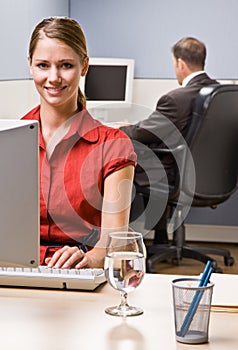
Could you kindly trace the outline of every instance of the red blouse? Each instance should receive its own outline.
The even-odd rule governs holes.
[[[98,229],[97,240],[100,234],[102,201],[103,197],[103,186],[105,178],[110,174],[126,166],[131,165],[135,166],[136,156],[131,141],[122,131],[102,125],[99,121],[92,118],[85,108],[71,119],[68,129],[59,129],[50,142],[47,151],[42,135],[41,127],[39,130],[40,162],[40,235],[42,243],[40,253],[40,264],[44,264],[45,258],[53,255],[60,245],[83,243],[85,238],[91,233],[93,229]],[[36,120],[40,121],[40,106],[37,106],[21,119]]]

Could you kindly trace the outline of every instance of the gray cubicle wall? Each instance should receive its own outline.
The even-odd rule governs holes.
[[[28,45],[32,28],[43,18],[49,16],[64,16],[69,15],[69,0],[0,0],[1,10],[0,33],[1,52],[0,59],[0,80],[9,80],[26,79],[30,78],[27,60]]]
[[[135,59],[135,77],[140,78],[175,78],[171,62],[170,50],[173,43],[184,36],[196,36],[206,43],[208,50],[207,69],[211,75],[219,79],[238,79],[238,51],[237,28],[238,0],[201,0],[197,1],[191,0],[105,0],[70,0],[71,7],[70,14],[81,23],[87,36],[91,56],[130,57]]]
[[[70,15],[80,22],[86,34],[88,43],[90,56],[123,57],[130,57],[135,59],[135,77],[156,79],[161,78],[175,78],[171,61],[170,49],[173,43],[183,36],[192,35],[198,37],[206,43],[208,50],[207,69],[210,74],[218,79],[238,79],[238,46],[236,24],[238,9],[238,0],[201,0],[197,1],[185,0],[122,0],[118,1],[110,0],[0,0],[1,8],[0,35],[1,48],[0,65],[0,80],[7,79],[23,79],[29,76],[26,60],[28,40],[32,29],[39,20],[46,16],[58,16]]]

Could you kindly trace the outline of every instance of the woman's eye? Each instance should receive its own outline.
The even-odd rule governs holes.
[[[69,69],[73,67],[73,65],[69,63],[63,63],[62,67],[66,69]]]
[[[48,67],[46,63],[41,63],[36,66],[41,69],[46,69]]]

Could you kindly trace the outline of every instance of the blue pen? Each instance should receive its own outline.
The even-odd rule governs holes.
[[[211,260],[209,260],[206,265],[203,272],[200,280],[199,287],[206,285],[205,282],[207,276],[211,267],[211,262],[212,264]]]
[[[180,332],[179,332],[181,337],[184,337],[187,333],[192,321],[198,307],[200,301],[203,294],[203,290],[200,290],[196,292],[188,311],[182,324]],[[207,263],[200,280],[199,287],[201,287],[206,286],[209,281],[211,275],[214,270],[215,269],[211,266],[211,262],[210,259]]]

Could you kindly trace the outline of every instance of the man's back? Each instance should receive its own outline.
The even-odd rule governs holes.
[[[182,134],[184,137],[186,134],[186,129],[189,124],[193,110],[195,100],[198,93],[202,87],[207,86],[213,84],[219,84],[216,80],[210,78],[206,73],[203,73],[198,75],[191,79],[185,87],[181,87],[173,90],[166,94],[161,97],[157,103],[156,110],[171,120]]]
[[[206,55],[206,46],[196,38],[188,37],[180,40],[172,47],[172,55],[175,72],[178,82],[182,87],[173,90],[164,95],[158,100],[155,111],[147,118],[136,124],[120,127],[134,142],[135,150],[138,155],[138,164],[136,168],[134,183],[143,186],[147,186],[161,182],[163,178],[170,183],[174,182],[175,178],[175,173],[177,169],[176,162],[171,154],[167,153],[160,157],[159,161],[152,153],[150,157],[146,151],[146,156],[142,157],[137,150],[138,146],[145,145],[152,149],[155,147],[164,148],[170,148],[178,145],[186,137],[186,133],[192,116],[193,108],[196,97],[201,88],[209,85],[218,84],[216,80],[211,79],[204,70]],[[158,241],[167,241],[166,232],[166,212],[163,217],[154,229],[162,232],[162,239]],[[158,214],[156,213],[147,213],[148,220],[146,226],[151,229],[151,223]],[[154,207],[156,208],[156,202]]]
[[[137,150],[138,142],[146,145],[150,148],[158,147],[163,148],[168,146],[172,147],[176,146],[181,140],[181,134],[184,138],[191,119],[194,104],[197,95],[201,88],[213,84],[218,84],[218,82],[208,77],[207,73],[202,73],[192,78],[185,87],[180,87],[169,92],[161,97],[157,102],[156,111],[151,114],[147,119],[143,120],[136,124],[127,126],[121,128],[131,139],[137,141],[134,144],[136,152]],[[168,154],[162,156],[161,159],[162,165],[148,157],[138,159],[139,166],[137,167],[135,175],[135,182],[141,185],[147,185],[147,176],[152,180],[156,182],[164,175],[164,171],[159,169],[161,167],[166,171],[169,181],[173,181],[174,171],[176,165],[172,156]],[[140,162],[142,162],[141,166],[145,169],[141,172]],[[146,177],[144,173],[145,171],[147,175]]]

